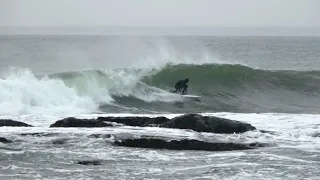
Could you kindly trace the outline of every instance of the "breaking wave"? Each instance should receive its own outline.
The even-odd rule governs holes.
[[[222,64],[205,64],[201,65],[187,64],[179,64],[175,65],[169,65],[156,69],[140,69],[136,68],[95,70],[88,70],[58,73],[42,76],[35,76],[30,70],[22,69],[10,71],[0,79],[0,114],[15,113],[21,114],[30,113],[103,112],[117,112],[137,110],[153,112],[168,112],[172,113],[185,111],[190,112],[217,112],[221,111],[244,112],[316,112],[319,105],[320,89],[320,71],[299,71],[279,70],[273,71],[269,70],[257,69],[242,65]],[[179,95],[170,93],[176,81],[187,77],[190,79],[188,93],[201,96],[201,101],[191,101]]]

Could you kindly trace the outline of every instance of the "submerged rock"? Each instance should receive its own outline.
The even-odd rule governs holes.
[[[47,137],[56,136],[60,133],[50,133],[42,132],[38,132],[36,133],[22,133],[19,135],[24,136],[32,136],[43,137]]]
[[[313,136],[311,137],[320,137],[320,133],[315,133],[311,135]]]
[[[21,122],[8,119],[1,119],[0,122],[0,127],[6,126],[11,127],[32,127],[31,125]]]
[[[50,125],[50,127],[109,127],[114,125],[106,123],[105,122],[93,119],[78,119],[73,117],[69,117],[61,120],[56,121],[54,124]]]
[[[196,114],[187,114],[185,115],[179,116],[174,118],[167,122],[161,125],[161,127],[171,128],[184,129],[189,129],[200,132],[226,133],[242,133],[248,131],[257,129],[255,127],[247,123],[245,123],[238,121],[221,118],[217,117],[207,116],[203,116]]]
[[[54,140],[53,139],[52,144],[58,145],[62,145],[67,143],[66,142],[69,140],[66,138],[59,138]]]
[[[89,138],[109,138],[113,137],[109,134],[92,134],[87,137]]]
[[[279,133],[274,131],[266,130],[258,130],[262,133],[265,133],[273,135],[278,135]]]
[[[162,139],[144,138],[140,138],[142,139],[127,139],[120,141],[118,140],[114,142],[114,144],[120,146],[132,147],[145,148],[158,149],[179,150],[194,150],[215,151],[222,151],[243,150],[254,149],[258,147],[263,147],[266,145],[256,143],[248,144],[225,143],[221,142],[202,142],[204,141],[186,139],[180,140],[176,140],[166,141]]]
[[[0,142],[3,143],[11,143],[13,141],[8,140],[8,139],[1,137],[0,138]]]
[[[86,165],[101,165],[102,164],[100,160],[85,160],[83,161],[78,161],[77,164]]]
[[[152,118],[148,117],[98,117],[97,120],[104,121],[120,123],[129,126],[136,126],[143,127],[154,126],[158,126],[169,121],[169,119],[165,117],[156,117]]]

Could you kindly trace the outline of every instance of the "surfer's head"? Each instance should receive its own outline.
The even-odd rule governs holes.
[[[185,83],[189,82],[189,78],[186,78],[185,81]]]

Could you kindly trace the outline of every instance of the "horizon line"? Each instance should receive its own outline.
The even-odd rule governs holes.
[[[292,27],[284,26],[251,26],[253,27],[245,26],[241,27],[211,26],[132,26],[126,25],[128,26],[0,26],[0,35],[137,35],[148,36],[152,35],[169,36],[307,36],[316,37],[320,36],[320,27],[304,27],[290,26]]]
[[[182,27],[197,28],[309,28],[320,28],[320,26],[210,26],[200,25],[202,26],[186,25],[175,26],[169,25],[171,26],[161,25],[152,26],[148,25],[107,25],[101,26],[93,25],[95,26],[81,25],[66,25],[68,26],[63,25],[59,25],[41,26],[30,26],[12,25],[0,25],[0,28],[4,28],[2,27],[9,28],[48,28],[53,27],[66,28],[80,27],[93,28],[105,28],[120,27],[126,28],[130,27],[139,28],[178,28]]]

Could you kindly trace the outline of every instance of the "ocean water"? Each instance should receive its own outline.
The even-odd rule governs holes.
[[[0,136],[15,141],[10,144],[0,144],[0,179],[319,179],[320,155],[320,107],[320,37],[199,37],[105,36],[0,36],[0,118],[17,120],[36,126],[25,128],[0,127]],[[197,113],[247,122],[260,129],[275,132],[271,134],[262,133],[258,131],[227,135],[204,133],[175,129],[126,127],[112,128],[47,128],[54,122],[65,117],[132,116],[165,116],[170,118],[187,113]],[[230,142],[256,142],[272,144],[269,147],[243,151],[217,152],[157,150],[117,147],[111,145],[112,138],[92,138],[91,134],[107,134],[132,137],[145,135],[178,138],[211,139]],[[201,96],[200,100],[189,99],[169,92],[174,88],[175,82],[186,77],[190,79],[188,93]],[[76,164],[75,161],[97,159],[103,162],[100,166],[85,166]],[[25,135],[23,133],[49,133],[50,135],[37,136]],[[62,144],[52,143],[58,140],[67,142]]]

